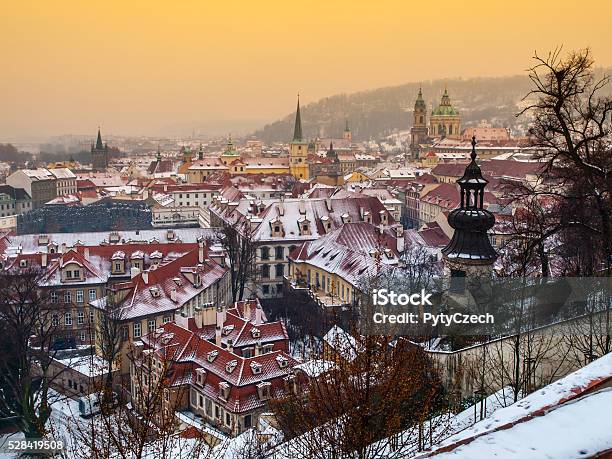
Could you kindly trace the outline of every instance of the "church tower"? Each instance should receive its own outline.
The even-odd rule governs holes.
[[[461,120],[458,112],[451,103],[446,87],[444,93],[441,99],[440,105],[433,110],[430,119],[430,128],[429,132],[432,137],[447,137],[451,139],[460,139]]]
[[[109,159],[108,150],[108,146],[102,142],[100,129],[99,127],[98,131],[96,143],[91,145],[91,153],[92,167],[93,171],[105,171],[108,167]]]
[[[451,291],[460,292],[472,286],[479,286],[483,279],[489,279],[492,274],[493,264],[497,258],[497,253],[491,244],[487,233],[493,226],[495,222],[495,216],[483,207],[484,203],[484,191],[488,182],[482,175],[481,170],[476,161],[476,141],[474,136],[472,142],[471,162],[467,166],[463,175],[457,182],[460,187],[460,207],[452,211],[448,217],[448,223],[454,230],[453,237],[449,243],[442,251],[444,263],[444,273],[446,278],[450,280]]]
[[[426,141],[428,132],[427,129],[427,123],[426,118],[427,110],[425,102],[423,98],[421,88],[420,88],[415,102],[413,116],[413,125],[411,129],[411,139],[410,150],[414,159],[418,159],[420,152],[420,144]]]
[[[348,120],[347,118],[346,122],[345,129],[343,133],[343,139],[349,142],[352,142],[352,133],[349,127]]]
[[[308,143],[304,138],[302,132],[301,115],[300,111],[299,94],[298,97],[296,115],[294,129],[293,139],[290,143],[289,150],[290,172],[295,178],[307,180],[309,179],[309,167],[307,161],[308,147]]]

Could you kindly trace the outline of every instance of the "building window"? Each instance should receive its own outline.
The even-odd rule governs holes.
[[[71,326],[72,324],[72,316],[71,312],[66,312],[65,315],[65,325],[67,326]]]
[[[264,260],[269,260],[269,248],[267,247],[262,247],[261,250],[261,259]]]
[[[169,316],[164,316],[163,318],[163,322],[164,324],[169,322],[171,321],[171,317]]]
[[[80,331],[82,332],[79,332],[79,339],[81,342],[85,342],[86,340],[86,333],[84,331]]]
[[[284,264],[278,264],[275,266],[276,276],[277,277],[283,277],[284,273]]]
[[[77,319],[77,323],[80,325],[84,324],[84,312],[82,311],[78,311]]]
[[[244,418],[244,428],[247,429],[251,427],[252,423],[252,416],[250,415],[246,415]]]
[[[139,322],[137,322],[133,324],[133,332],[134,338],[137,338],[141,336],[141,323]]]
[[[268,295],[269,293],[269,285],[263,285],[262,287],[262,291],[264,295]]]
[[[265,278],[269,278],[270,276],[270,266],[268,265],[263,265],[262,268],[262,277]]]
[[[277,246],[275,250],[276,252],[276,258],[277,260],[281,260],[284,259],[284,247],[280,246]]]
[[[71,292],[69,291],[65,291],[64,294],[64,303],[71,303]]]
[[[56,291],[52,291],[50,295],[51,301],[53,303],[58,303],[58,293]]]
[[[149,321],[148,319],[148,329],[149,333],[153,332],[155,330],[156,326],[155,321],[154,319],[150,319]]]
[[[84,297],[83,290],[78,290],[77,289],[76,296],[77,303],[83,303],[83,302]]]
[[[59,325],[59,318],[57,314],[53,314],[52,317],[52,326],[56,326],[55,327]]]
[[[96,293],[95,289],[90,289],[89,292],[89,301],[95,301],[97,296]]]
[[[89,317],[90,323],[92,323],[93,325],[94,319],[94,311],[92,310],[91,309],[89,313]]]

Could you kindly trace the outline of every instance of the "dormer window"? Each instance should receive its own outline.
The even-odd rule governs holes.
[[[226,367],[226,369],[225,367],[227,373],[232,373],[236,367],[238,363],[237,360],[232,360],[228,362],[227,361]]]
[[[327,216],[322,216],[321,219],[322,224],[326,232],[331,230],[332,226],[331,219]]]
[[[306,217],[302,217],[298,220],[299,232],[300,230],[300,235],[309,235],[311,234],[309,221]]]
[[[169,333],[162,335],[161,340],[162,344],[167,344],[173,339],[174,335],[173,333]]]
[[[251,329],[251,334],[253,338],[260,338],[261,334],[261,333],[260,329],[254,327],[254,328]]]
[[[380,219],[382,223],[386,224],[388,219],[387,214],[387,212],[383,210],[382,209],[379,213],[380,215]]]
[[[372,223],[372,217],[371,212],[367,211],[365,211],[364,214],[364,221],[368,223]]]
[[[196,383],[201,386],[203,386],[205,381],[206,373],[205,369],[201,368],[198,368],[195,370],[196,374]]]
[[[250,365],[253,374],[260,374],[262,370],[262,365],[256,362],[251,362]]]
[[[224,381],[223,381],[219,383],[219,396],[222,400],[227,401],[229,397],[230,387],[228,383]]]
[[[28,264],[27,261],[28,260],[23,259],[21,261],[20,259],[19,266],[22,268],[26,268]]]
[[[151,294],[153,298],[159,298],[161,295],[161,291],[156,287],[152,287],[149,289]]]
[[[345,213],[341,216],[343,223],[349,223],[351,222],[351,218],[349,214],[347,213]]]
[[[269,382],[264,382],[257,384],[258,395],[261,401],[262,400],[268,400],[270,397],[270,393],[271,383]]]
[[[280,368],[284,368],[287,367],[288,361],[289,360],[285,357],[281,355],[280,355],[276,357],[276,360]]]
[[[233,325],[224,326],[222,330],[222,334],[225,336],[229,335],[234,329],[234,325],[232,324]]]
[[[218,350],[212,350],[207,353],[207,358],[208,362],[212,363],[218,355]]]

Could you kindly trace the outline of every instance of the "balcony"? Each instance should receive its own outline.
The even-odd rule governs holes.
[[[317,285],[310,285],[307,278],[302,276],[292,277],[284,276],[285,287],[295,292],[304,294],[323,309],[340,308],[343,310],[347,310],[351,308],[352,304],[337,295],[326,292]]]

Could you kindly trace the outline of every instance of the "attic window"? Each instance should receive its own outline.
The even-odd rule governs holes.
[[[263,382],[259,384],[257,384],[258,395],[261,400],[266,400],[270,398],[270,389],[271,383],[269,382]]]
[[[228,325],[223,327],[222,334],[225,336],[229,335],[234,329],[234,325],[232,324],[233,325]]]
[[[153,298],[158,298],[162,295],[161,294],[160,290],[156,287],[152,287],[149,289],[151,294]]]
[[[27,267],[27,260],[23,259],[21,260],[20,260],[19,264],[21,268],[23,268]]]
[[[260,374],[262,370],[262,365],[256,362],[251,362],[250,365],[253,374]]]
[[[228,383],[224,381],[223,381],[219,383],[219,398],[223,399],[223,400],[227,401],[229,397],[229,393],[230,387]]]
[[[205,379],[206,373],[205,369],[202,368],[198,368],[195,370],[196,374],[196,383],[199,385],[203,385]]]
[[[349,223],[351,222],[351,218],[349,214],[347,213],[345,213],[341,216],[343,223]]]
[[[182,285],[182,281],[179,277],[175,277],[174,279],[173,277],[173,280],[177,286],[181,286]]]
[[[228,362],[227,363],[225,368],[227,373],[232,373],[233,371],[236,367],[238,363],[237,360],[232,360]]]
[[[280,368],[284,368],[286,367],[288,363],[288,359],[285,357],[281,355],[280,355],[276,357],[276,360]]]
[[[207,353],[207,360],[212,363],[218,355],[218,350],[212,350]]]
[[[167,344],[171,341],[174,336],[174,334],[172,333],[167,333],[161,337],[161,340],[162,344]]]
[[[253,338],[259,338],[261,335],[261,333],[259,329],[254,327],[254,328],[251,329],[251,334]]]

